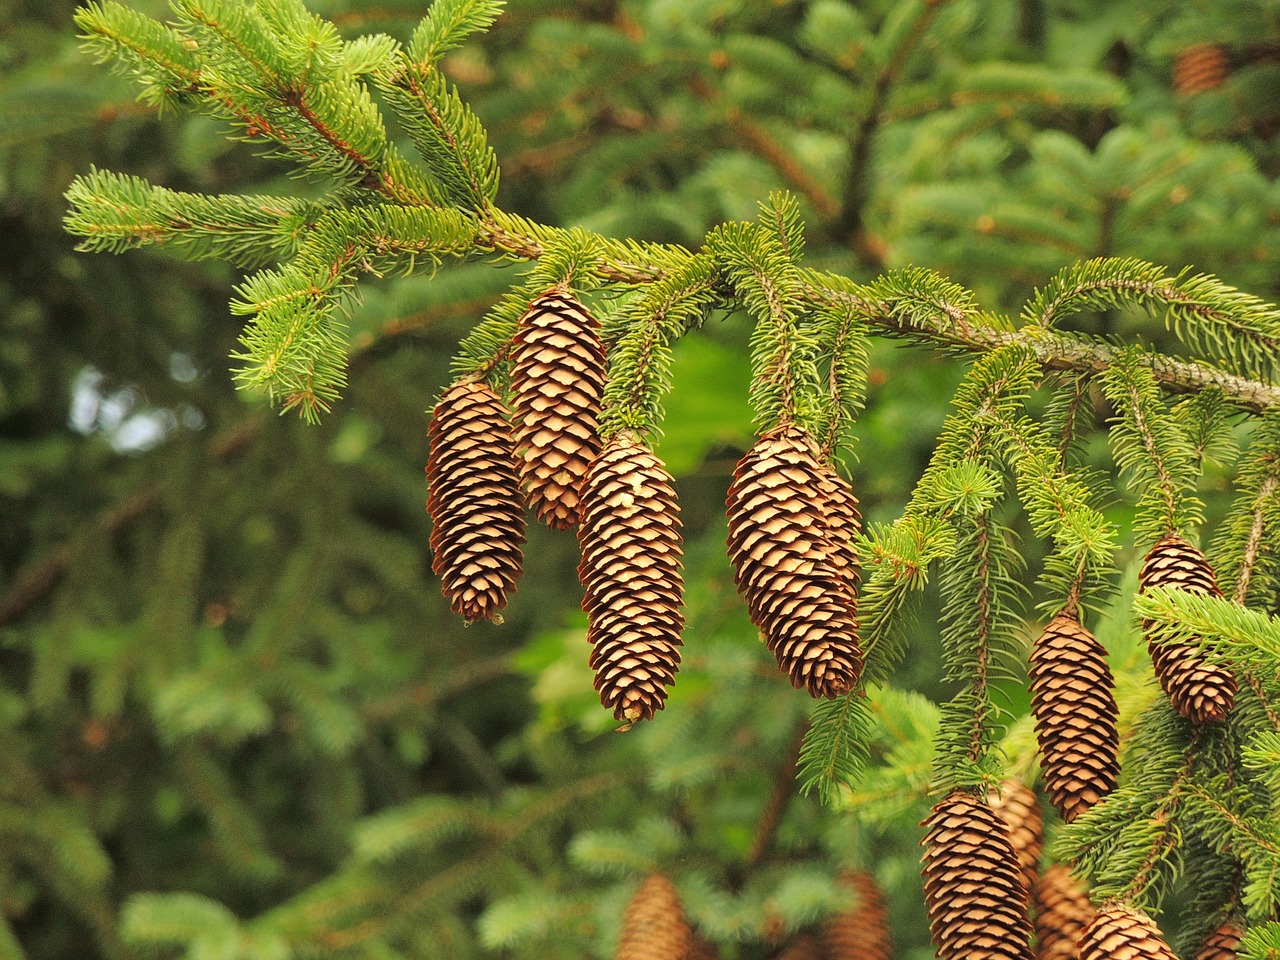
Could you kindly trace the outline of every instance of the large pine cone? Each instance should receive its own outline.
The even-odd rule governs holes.
[[[1083,932],[1079,945],[1079,960],[1176,960],[1175,955],[1167,944],[1155,923],[1141,911],[1122,903],[1113,903],[1100,910]]]
[[[1237,922],[1229,919],[1208,935],[1195,955],[1194,960],[1236,960],[1243,935],[1243,930]]]
[[[892,949],[888,920],[888,913],[884,898],[874,879],[865,872],[851,871],[841,875],[841,883],[853,889],[857,896],[857,902],[852,909],[834,916],[827,923],[825,931],[826,960],[890,960]]]
[[[1039,871],[1039,861],[1043,846],[1043,823],[1039,801],[1034,791],[1019,781],[1008,779],[1001,782],[999,791],[992,791],[988,798],[992,810],[1006,825],[1010,843],[1022,872],[1025,888],[1029,897],[1034,887]]]
[[[591,465],[582,487],[579,577],[585,589],[583,606],[589,617],[588,639],[593,648],[590,664],[596,672],[595,685],[605,706],[612,709],[617,719],[629,722],[650,718],[662,708],[680,660],[683,590],[680,512],[672,479],[658,458],[631,438],[619,436],[610,441]]]
[[[452,610],[468,620],[493,619],[506,604],[522,571],[522,549],[526,521],[516,476],[509,413],[499,397],[485,383],[465,381],[450,386],[435,408],[429,426],[430,452],[426,469],[429,492],[427,507],[433,522],[430,544],[433,570],[441,578],[443,593],[451,599]]]
[[[1064,819],[1069,823],[1113,789],[1119,773],[1114,679],[1106,661],[1105,649],[1073,616],[1061,613],[1054,617],[1034,644],[1028,663],[1033,709],[1047,795]]]
[[[1223,721],[1234,703],[1238,686],[1233,675],[1226,667],[1209,662],[1200,651],[1195,637],[1190,642],[1172,644],[1155,642],[1150,635],[1154,624],[1144,620],[1143,629],[1147,635],[1150,653],[1157,679],[1179,713],[1198,724]],[[1140,592],[1155,587],[1172,587],[1192,592],[1221,597],[1212,569],[1200,551],[1178,535],[1170,534],[1158,541],[1147,554],[1139,574]]]
[[[552,290],[535,299],[520,320],[511,353],[515,444],[521,485],[537,519],[556,529],[569,529],[578,522],[579,488],[591,461],[599,450],[598,419],[605,381],[604,351],[599,335],[599,324],[582,303],[568,294]]]
[[[683,907],[676,889],[670,880],[662,873],[654,873],[644,880],[629,902],[624,913],[619,943],[614,960],[685,960],[692,946],[692,935],[683,915]]]
[[[813,696],[832,698],[847,694],[857,681],[863,662],[856,617],[856,570],[850,526],[857,524],[856,501],[846,482],[818,461],[816,447],[803,431],[786,424],[759,439],[738,464],[728,493],[729,551],[739,592],[745,596],[752,621],[760,628],[768,646],[795,687],[805,689]]]
[[[1034,925],[1037,941],[1037,960],[1079,960],[1078,943],[1085,928],[1093,918],[1095,913],[1091,900],[1067,866],[1058,864],[1047,868],[1037,880],[1034,899],[1035,907]]]
[[[1028,899],[1021,872],[1004,824],[987,805],[973,795],[956,790],[935,806],[923,825],[928,828],[924,841],[923,871],[925,895],[932,939],[940,960],[1033,960],[1029,942],[1032,929],[1028,914]]]

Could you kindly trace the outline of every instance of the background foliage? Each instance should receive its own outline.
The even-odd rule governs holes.
[[[618,736],[589,684],[572,538],[531,529],[526,578],[501,627],[456,622],[428,570],[422,477],[426,418],[458,340],[518,276],[478,262],[366,286],[347,323],[354,344],[350,387],[321,425],[308,428],[234,388],[228,362],[242,324],[226,307],[241,273],[159,252],[110,257],[77,254],[62,228],[67,184],[94,165],[185,191],[315,196],[286,166],[227,139],[218,120],[161,114],[78,48],[69,2],[0,4],[0,915],[0,957],[248,957],[609,956],[623,903],[641,875],[658,866],[675,876],[692,920],[731,957],[760,957],[842,904],[830,879],[842,864],[872,865],[889,894],[901,956],[929,956],[916,860],[939,703],[954,692],[940,669],[934,621],[944,598],[927,592],[902,668],[873,694],[872,769],[834,811],[791,793],[795,749],[812,705],[782,681],[735,596],[724,550],[723,495],[734,462],[750,441],[748,320],[733,316],[678,344],[660,453],[678,478],[685,512],[690,593],[686,660],[667,709],[652,725]],[[800,197],[809,264],[866,281],[894,266],[925,265],[973,289],[985,307],[1012,312],[1061,267],[1094,256],[1133,257],[1214,274],[1269,301],[1280,297],[1280,11],[1270,2],[885,2],[704,0],[568,3],[514,0],[492,31],[449,53],[443,65],[485,124],[502,170],[499,203],[521,216],[621,237],[695,244],[722,219],[755,219],[758,201],[780,187]],[[874,342],[866,409],[856,429],[855,483],[871,522],[897,517],[926,464],[962,370],[946,356]],[[1128,611],[1132,569],[1097,632],[1110,651],[1128,718],[1152,699],[1149,668]],[[314,3],[347,36],[378,30],[408,40],[420,4]],[[1165,346],[1174,336],[1143,311],[1102,305],[1067,324]],[[1211,89],[1177,88],[1174,63],[1185,48],[1212,41],[1228,53],[1226,76]],[[1026,695],[1016,667],[1000,687],[1010,757],[1027,759]],[[1230,468],[1210,465],[1200,485],[1210,532],[1223,521]],[[1132,498],[1104,505],[1127,534],[1119,562],[1132,568]],[[1176,930],[1183,896],[1176,888],[1166,917]],[[1105,449],[1090,449],[1085,461],[1106,470]]]

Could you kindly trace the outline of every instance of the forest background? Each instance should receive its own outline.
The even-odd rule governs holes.
[[[318,426],[278,414],[260,396],[235,390],[229,359],[244,321],[227,308],[241,271],[152,251],[110,257],[79,252],[63,227],[68,184],[95,165],[187,191],[312,196],[316,188],[207,117],[161,114],[80,48],[71,2],[0,2],[0,958],[609,957],[636,882],[656,869],[674,877],[692,923],[728,957],[768,957],[849,903],[834,877],[850,865],[870,870],[887,894],[899,957],[931,957],[918,869],[938,705],[952,695],[936,650],[939,597],[926,591],[893,682],[879,690],[872,768],[829,806],[796,790],[796,751],[813,704],[780,675],[749,621],[725,557],[724,496],[736,461],[753,441],[748,321],[718,316],[677,346],[659,453],[677,479],[685,520],[688,623],[682,669],[664,713],[623,735],[591,689],[573,536],[531,527],[524,579],[500,624],[462,625],[431,574],[425,501],[426,424],[458,341],[519,277],[521,267],[477,259],[424,275],[365,284],[350,315],[351,385]],[[501,167],[500,206],[540,222],[695,247],[722,220],[754,220],[770,191],[788,189],[801,203],[809,263],[862,281],[915,264],[971,288],[984,308],[1013,314],[1062,267],[1094,257],[1131,257],[1212,274],[1268,301],[1280,296],[1280,7],[1240,2],[708,0],[512,0],[493,28],[446,55],[441,67],[484,123]],[[925,467],[965,366],[953,357],[876,339],[850,471],[868,523],[896,518]],[[1132,497],[1117,494],[1103,509],[1124,533],[1114,614],[1096,623],[1130,707],[1154,689],[1128,599],[1136,576]],[[405,40],[424,12],[421,3],[313,2],[348,38],[379,31]],[[1023,667],[998,681],[1016,777],[1033,771]],[[1164,345],[1173,338],[1144,312],[1113,308],[1081,317],[1079,330]],[[1232,469],[1210,465],[1200,483],[1209,531],[1224,516]],[[1176,887],[1162,917],[1172,934],[1198,935]],[[1027,643],[1044,621],[1028,603],[1021,626]],[[130,5],[164,20],[166,6],[140,0]],[[1105,437],[1087,458],[1105,470]]]

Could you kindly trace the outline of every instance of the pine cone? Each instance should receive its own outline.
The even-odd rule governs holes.
[[[856,522],[856,501],[846,484],[818,462],[815,446],[802,430],[787,424],[759,439],[738,464],[728,493],[729,551],[739,592],[745,596],[751,618],[795,687],[807,689],[811,696],[833,698],[846,694],[856,683],[863,664],[857,629],[854,561],[848,525]]]
[[[1191,638],[1190,642],[1172,644],[1156,642],[1152,637],[1153,623],[1144,620],[1143,626],[1157,678],[1179,713],[1198,724],[1223,721],[1234,704],[1237,686],[1234,676],[1226,667],[1209,662],[1198,649],[1198,638]],[[1139,576],[1140,592],[1156,587],[1173,587],[1191,592],[1221,597],[1212,569],[1200,551],[1176,534],[1169,534],[1156,543],[1145,557]]]
[[[452,610],[470,621],[493,618],[505,607],[522,571],[525,518],[516,476],[509,413],[499,397],[485,383],[464,381],[451,385],[435,407],[429,426],[430,452],[426,469],[429,492],[427,506],[433,525],[429,543],[433,554],[432,570],[441,578],[443,593],[451,599]]]
[[[1217,88],[1225,82],[1231,71],[1231,62],[1227,50],[1219,44],[1207,43],[1193,45],[1179,52],[1175,60],[1173,70],[1173,85],[1176,92],[1183,96],[1190,96]]]
[[[676,888],[666,876],[660,873],[654,873],[644,880],[629,902],[624,913],[618,947],[614,960],[685,960],[692,945],[692,934],[684,918],[682,905]]]
[[[683,589],[679,508],[672,479],[658,458],[632,439],[621,435],[611,440],[590,466],[581,490],[580,560],[579,577],[585,589],[583,607],[589,617],[588,639],[593,648],[590,664],[596,672],[595,685],[605,706],[613,709],[616,718],[628,722],[650,718],[662,708],[680,661]]]
[[[520,320],[511,353],[515,445],[521,485],[537,519],[556,529],[568,529],[578,522],[579,488],[589,464],[599,450],[598,419],[605,380],[603,347],[599,337],[599,324],[587,309],[570,295],[552,290],[535,299]]]
[[[1037,960],[1078,960],[1078,942],[1085,928],[1093,918],[1095,913],[1091,900],[1066,865],[1051,865],[1039,876],[1035,889],[1035,915],[1034,926],[1038,945]]]
[[[867,872],[851,871],[841,875],[840,882],[854,890],[858,900],[852,909],[834,916],[828,921],[825,930],[826,960],[890,960],[892,949],[888,923],[888,911],[882,894],[874,879]]]
[[[1047,794],[1065,821],[1071,822],[1113,789],[1119,774],[1114,681],[1102,645],[1071,615],[1060,613],[1049,623],[1034,644],[1028,663],[1033,712]]]
[[[1196,954],[1193,960],[1237,960],[1244,931],[1234,919],[1228,919],[1206,937]]]
[[[1167,944],[1155,923],[1141,911],[1122,903],[1113,903],[1103,907],[1085,929],[1078,944],[1080,960],[1176,960],[1175,955]]]
[[[1003,822],[979,798],[957,789],[935,806],[923,825],[927,827],[923,864],[924,888],[932,938],[940,960],[1032,960],[1027,892]]]
[[[1001,781],[1001,790],[991,792],[988,801],[993,811],[1006,825],[1010,843],[1022,872],[1025,888],[1029,897],[1034,887],[1039,871],[1039,861],[1043,846],[1043,823],[1039,801],[1034,791],[1019,781],[1008,779]]]

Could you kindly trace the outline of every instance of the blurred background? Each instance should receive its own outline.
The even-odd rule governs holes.
[[[724,548],[723,498],[735,461],[752,441],[746,318],[721,316],[679,345],[661,454],[678,480],[685,522],[689,607],[684,664],[666,710],[653,723],[621,735],[591,689],[573,537],[531,527],[524,579],[500,626],[452,618],[430,570],[425,500],[426,423],[457,341],[519,275],[520,267],[471,260],[428,277],[365,282],[350,316],[352,386],[315,428],[234,389],[230,369],[241,320],[228,312],[237,270],[146,253],[80,255],[61,227],[67,183],[97,165],[182,191],[314,194],[320,190],[202,116],[155,115],[123,80],[79,51],[71,2],[0,0],[0,958],[243,958],[610,957],[625,900],[654,868],[673,876],[693,924],[726,957],[769,958],[848,899],[830,879],[845,866],[869,869],[888,893],[900,957],[931,957],[916,861],[940,682],[930,595],[893,688],[878,691],[877,768],[841,811],[793,794],[792,767],[811,703],[781,677],[736,598]],[[1280,3],[1225,0],[869,0],[512,0],[491,32],[449,55],[443,67],[486,124],[502,168],[501,206],[542,222],[693,246],[722,219],[753,219],[770,189],[792,190],[806,212],[809,264],[863,279],[912,263],[973,288],[986,309],[1012,313],[1062,266],[1096,256],[1131,256],[1210,273],[1270,301],[1280,294]],[[869,520],[892,520],[918,479],[963,368],[953,358],[878,340],[851,474]],[[424,11],[422,2],[310,2],[349,37],[377,31],[405,39]],[[1166,343],[1159,323],[1121,311],[1077,318],[1083,330]],[[1126,622],[1099,631],[1120,661],[1134,646]],[[1026,692],[1009,683],[1010,729],[1026,711]],[[1227,474],[1205,477],[1211,522]],[[136,0],[129,5],[164,19],[164,3]],[[1041,549],[1022,523],[1030,565]],[[1128,502],[1106,505],[1124,523]]]

